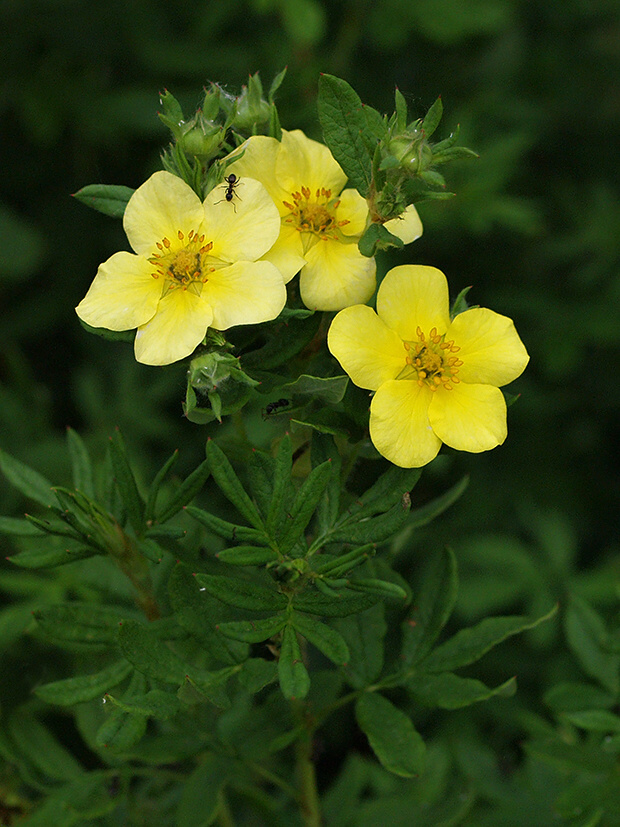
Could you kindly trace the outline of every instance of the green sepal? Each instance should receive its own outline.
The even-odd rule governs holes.
[[[97,211],[114,218],[122,218],[124,214],[127,204],[135,190],[125,186],[119,185],[94,184],[85,186],[72,195],[77,200]]]
[[[136,480],[128,460],[124,442],[120,430],[116,428],[113,435],[110,439],[110,445],[111,457],[117,486],[129,520],[136,533],[141,533],[144,527],[144,502],[138,490]]]
[[[120,683],[132,672],[133,668],[131,664],[123,659],[113,663],[96,673],[88,674],[40,685],[33,690],[35,695],[45,702],[62,706],[68,706],[96,699],[104,695],[107,691]]]
[[[516,678],[512,677],[498,687],[490,688],[478,680],[461,677],[450,672],[446,672],[438,674],[430,674],[423,671],[418,671],[405,684],[406,688],[414,695],[416,700],[425,706],[431,708],[439,708],[451,710],[460,709],[476,703],[485,701],[493,697],[512,697],[516,692]]]
[[[471,289],[471,285],[461,290],[455,299],[450,309],[450,318],[452,320],[458,315],[471,307],[466,300],[467,295]]]
[[[281,389],[285,396],[309,396],[313,399],[329,405],[335,405],[342,401],[350,378],[345,375],[322,378],[302,373],[294,382],[283,385]]]
[[[282,594],[274,589],[248,581],[218,575],[196,574],[195,578],[200,588],[206,590],[210,595],[227,604],[239,608],[255,611],[279,611],[285,609],[288,603],[287,598]]]
[[[257,529],[263,529],[263,521],[255,506],[250,499],[235,471],[223,452],[212,439],[208,439],[206,447],[207,458],[215,481],[222,492],[246,519]]]
[[[328,74],[322,74],[319,79],[319,86],[317,106],[325,142],[353,185],[364,198],[369,194],[371,180],[371,155],[364,137],[368,129],[367,120],[364,114],[362,102],[358,95],[346,81]]]
[[[39,473],[0,449],[0,469],[8,481],[23,494],[30,499],[35,501],[44,506],[51,506],[55,501],[51,483]]]
[[[259,566],[278,561],[280,557],[273,549],[265,547],[247,546],[237,546],[222,550],[215,555],[220,561],[230,565],[245,566]]]
[[[463,629],[458,632],[450,639],[432,651],[430,655],[422,662],[424,670],[431,673],[450,671],[470,664],[478,660],[492,648],[512,636],[533,628],[550,619],[557,613],[557,604],[548,612],[534,619],[517,616],[486,618],[474,627]]]
[[[227,637],[248,643],[259,643],[271,638],[282,630],[287,623],[287,619],[286,615],[277,615],[272,617],[250,621],[235,621],[219,623],[216,628]]]
[[[452,147],[437,151],[437,147],[440,145],[438,144],[433,147],[433,164],[435,165],[458,160],[470,160],[477,159],[480,157],[478,153],[466,147]]]
[[[65,603],[48,607],[32,612],[39,626],[46,636],[59,643],[78,644],[89,647],[104,648],[115,646],[119,622],[123,616],[118,608],[102,606],[90,603]]]
[[[431,106],[427,112],[421,124],[421,129],[425,134],[425,138],[428,139],[436,130],[441,120],[443,113],[443,105],[441,97],[440,95]]]
[[[66,432],[69,455],[71,460],[73,483],[75,489],[81,491],[84,495],[90,499],[95,499],[95,494],[93,470],[91,459],[83,440],[76,431],[69,427]]]
[[[133,695],[129,699],[117,698],[106,692],[105,699],[119,709],[127,713],[141,715],[159,720],[167,720],[175,715],[181,709],[181,704],[176,695],[157,689],[153,689],[146,693]]]
[[[194,506],[186,506],[184,510],[188,514],[217,535],[230,542],[244,542],[259,545],[267,542],[268,539],[264,531],[228,522],[204,510]]]
[[[295,596],[293,600],[293,606],[295,610],[324,617],[345,617],[366,610],[379,601],[378,595],[361,593],[353,594],[343,589],[336,598],[316,592],[306,591]]]
[[[358,247],[361,254],[366,257],[374,257],[379,250],[387,250],[393,247],[397,249],[404,249],[404,242],[400,238],[393,234],[386,228],[384,224],[373,222],[365,231],[358,242]]]
[[[284,629],[282,644],[278,661],[278,675],[281,689],[284,697],[290,700],[305,698],[310,688],[310,677],[303,661],[302,654],[296,631],[288,624]]]
[[[408,112],[406,100],[404,96],[397,87],[395,90],[396,129],[397,133],[403,133],[406,129]]]
[[[456,558],[451,549],[447,548],[432,557],[427,563],[417,591],[417,599],[410,616],[402,625],[402,660],[408,664],[416,664],[428,654],[448,620],[454,608],[458,594],[458,575]]]
[[[293,613],[291,620],[294,629],[326,656],[330,660],[338,666],[345,665],[351,656],[346,642],[340,633],[333,628],[318,620],[299,613]]]
[[[209,463],[206,459],[197,468],[192,471],[179,487],[162,509],[156,512],[156,518],[158,522],[165,522],[174,516],[193,500],[196,495],[201,491],[210,473]]]
[[[267,99],[269,103],[273,103],[275,95],[282,83],[286,75],[287,71],[286,65],[280,72],[276,74],[271,83],[268,94]]]
[[[278,540],[279,548],[283,554],[287,554],[293,547],[302,534],[309,522],[330,480],[332,472],[331,461],[327,460],[312,470],[297,493],[296,497]]]
[[[376,693],[364,693],[358,698],[355,708],[357,723],[366,736],[373,751],[384,768],[395,774],[407,778],[414,777],[421,774],[425,767],[425,757],[426,751],[424,742],[414,727],[410,718],[384,697]]]

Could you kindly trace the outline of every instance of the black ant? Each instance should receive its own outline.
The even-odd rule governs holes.
[[[265,407],[263,414],[263,418],[266,418],[275,413],[281,408],[287,407],[291,403],[286,399],[282,398],[276,401],[268,403]]]
[[[233,192],[240,183],[240,179],[233,172],[229,175],[224,177],[224,181],[226,182],[224,199],[222,199],[214,203],[219,204],[223,200],[225,200],[230,203],[236,194],[239,199],[239,195]],[[236,210],[234,203],[232,207]]]

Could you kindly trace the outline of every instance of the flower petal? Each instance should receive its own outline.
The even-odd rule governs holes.
[[[186,236],[192,229],[197,232],[201,229],[203,218],[203,210],[201,201],[194,191],[181,179],[167,171],[160,171],[155,173],[133,193],[124,212],[123,225],[131,246],[135,252],[149,256],[156,250],[155,245],[165,237],[171,239],[176,237],[180,229]]]
[[[307,308],[319,310],[339,310],[350,305],[366,303],[374,292],[376,281],[376,266],[374,258],[363,257],[355,243],[344,243],[331,239],[321,239],[305,252],[305,257],[308,263],[301,271],[300,280],[300,289],[301,297]]]
[[[415,206],[411,203],[401,215],[388,221],[384,225],[388,231],[399,238],[406,244],[410,243],[419,238],[423,233],[423,226]]]
[[[347,180],[347,177],[327,147],[323,144],[307,138],[301,130],[282,131],[281,149],[277,158],[275,170],[277,182],[289,195],[304,186],[309,188],[313,195],[317,189],[331,190],[333,196],[339,195]]]
[[[275,176],[276,160],[281,148],[281,143],[274,138],[266,136],[252,136],[228,157],[233,157],[243,152],[240,158],[227,168],[227,173],[233,172],[241,178],[245,176],[258,180],[263,184],[274,201],[281,215],[289,214],[290,210],[284,207],[282,200],[290,199],[290,192],[282,189],[279,185]]]
[[[240,181],[232,201],[225,201],[221,188],[217,187],[208,194],[204,204],[204,216],[205,240],[213,242],[212,255],[228,262],[241,261],[253,261],[259,258],[270,249],[278,237],[281,226],[280,215],[272,199],[262,184],[255,179],[244,177]]]
[[[100,266],[94,280],[85,297],[76,308],[77,315],[88,325],[118,331],[129,330],[145,323],[155,314],[161,292],[161,280],[155,280],[152,276],[153,267],[145,258],[122,250],[115,254]]]
[[[477,383],[494,385],[500,387],[516,379],[524,370],[530,358],[516,331],[512,319],[485,308],[473,308],[456,316],[447,333],[447,339],[453,339],[461,349],[457,356],[465,363],[460,367],[458,376],[462,381],[472,384]]]
[[[160,300],[156,315],[146,324],[138,328],[134,344],[135,358],[142,363],[152,365],[166,365],[184,358],[192,353],[204,338],[212,319],[212,311],[210,305],[203,298],[188,290],[177,288]]]
[[[303,248],[300,234],[295,227],[283,223],[279,237],[267,253],[260,259],[272,262],[280,272],[285,283],[289,282],[301,269],[307,263],[302,254]]]
[[[435,458],[441,446],[441,441],[433,431],[429,422],[428,411],[433,392],[425,385],[421,387],[415,381],[401,380],[391,380],[380,386],[373,398],[370,410],[370,434],[372,442],[380,453],[391,462],[401,467],[421,467]]]
[[[356,305],[344,309],[335,316],[329,329],[327,341],[329,349],[356,385],[374,391],[385,382],[398,376],[405,365],[405,351],[402,342],[396,334],[390,330],[371,308],[363,305]]]
[[[416,331],[419,326],[427,336],[434,326],[442,335],[450,325],[448,284],[444,274],[434,267],[419,265],[402,265],[389,270],[379,288],[377,298],[377,312],[390,328],[396,331],[403,340],[415,341],[419,338]]]
[[[286,288],[280,273],[274,265],[266,261],[239,262],[215,271],[204,286],[201,297],[207,301],[213,309],[213,318],[211,326],[219,330],[225,330],[233,326],[245,324],[256,324],[274,319],[278,316],[286,302]]]
[[[449,390],[439,389],[435,392],[429,410],[429,418],[434,431],[443,442],[455,449],[476,453],[492,449],[503,443],[507,435],[506,405],[502,392],[497,388],[490,385],[461,383]]]
[[[339,228],[343,235],[348,236],[360,236],[365,229],[369,213],[368,204],[366,200],[361,196],[357,190],[349,188],[340,193],[339,204],[335,212],[336,222],[340,222],[344,221],[348,222]]]

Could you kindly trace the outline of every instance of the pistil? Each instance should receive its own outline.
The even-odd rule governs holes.
[[[453,340],[445,341],[445,334],[440,334],[434,326],[427,337],[419,325],[416,330],[418,341],[403,341],[406,353],[405,362],[409,369],[405,368],[398,378],[407,379],[414,379],[420,387],[427,386],[431,391],[435,391],[440,387],[446,390],[450,390],[461,381],[457,376],[460,366],[464,363],[456,356],[447,354],[456,354],[460,349]]]

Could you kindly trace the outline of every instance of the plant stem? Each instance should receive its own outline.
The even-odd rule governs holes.
[[[320,802],[317,789],[315,769],[311,754],[312,748],[312,740],[311,733],[301,735],[296,744],[296,772],[298,777],[300,808],[305,827],[321,827],[322,822],[320,810]]]
[[[219,806],[217,820],[221,827],[235,827],[235,824],[232,812],[227,801],[224,790],[220,790],[218,797]]]

